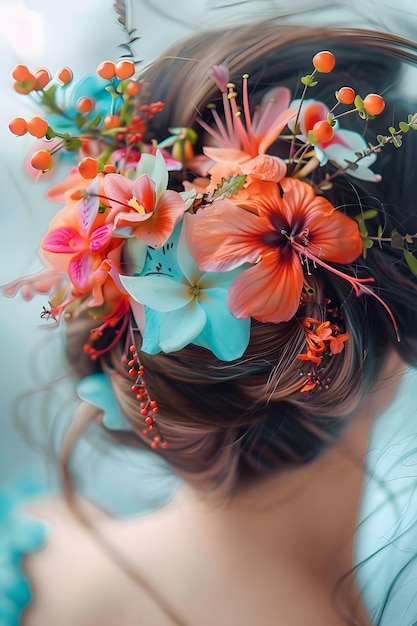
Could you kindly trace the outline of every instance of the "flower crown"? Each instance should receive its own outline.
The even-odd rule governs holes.
[[[339,268],[356,260],[376,243],[386,240],[381,229],[376,237],[369,237],[365,223],[377,213],[366,210],[354,220],[335,208],[322,194],[340,174],[378,183],[380,176],[371,170],[378,152],[389,143],[399,148],[404,132],[417,129],[417,116],[412,116],[376,139],[375,145],[367,144],[361,134],[342,128],[343,118],[350,113],[369,121],[382,112],[386,103],[379,94],[357,95],[350,86],[336,90],[333,108],[306,95],[317,83],[317,75],[331,73],[336,62],[332,53],[324,50],[313,57],[313,72],[301,78],[302,94],[296,101],[286,87],[275,87],[265,94],[255,111],[251,109],[247,75],[243,76],[241,97],[225,66],[214,66],[208,79],[214,81],[222,93],[223,112],[211,104],[212,124],[198,117],[203,152],[195,154],[198,136],[193,128],[171,128],[165,141],[156,142],[149,130],[149,122],[162,111],[165,103],[152,100],[152,86],[135,77],[135,64],[130,60],[100,63],[96,74],[75,83],[70,68],[60,68],[53,79],[46,68],[32,72],[23,64],[13,68],[14,89],[33,98],[44,110],[45,115],[11,120],[9,127],[15,135],[31,134],[41,142],[30,158],[30,169],[42,176],[51,170],[57,160],[67,159],[68,173],[64,181],[47,191],[48,199],[65,205],[52,220],[39,248],[46,268],[35,275],[14,281],[4,288],[5,295],[13,295],[20,289],[27,299],[36,293],[49,294],[49,305],[43,309],[42,318],[68,319],[82,302],[87,301],[90,314],[98,323],[84,349],[94,360],[122,339],[132,321],[142,334],[142,352],[175,352],[192,343],[210,350],[219,360],[230,361],[241,358],[250,341],[251,319],[276,324],[297,318],[305,334],[305,351],[300,356],[300,392],[308,394],[327,387],[331,381],[324,376],[328,359],[342,351],[348,338],[341,312],[329,301],[322,320],[302,317],[302,305],[311,299],[309,278],[318,266],[348,281],[357,295],[368,294],[378,299],[398,328],[390,309],[371,288],[372,278],[357,278]],[[157,404],[150,399],[137,349],[133,344],[126,359],[147,427],[154,429],[152,446],[166,445],[156,429]],[[405,259],[413,273],[417,274],[417,262],[407,245],[414,236],[400,237]],[[183,192],[169,189],[170,178],[183,181]],[[279,144],[286,156],[275,156],[270,148]],[[324,166],[325,175],[315,180],[315,172]]]

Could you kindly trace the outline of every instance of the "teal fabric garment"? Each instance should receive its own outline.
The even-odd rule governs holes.
[[[363,491],[355,548],[356,579],[366,608],[372,624],[379,626],[415,626],[417,622],[417,401],[417,370],[409,369],[403,377],[391,405],[373,422],[366,463],[366,476]]]
[[[38,550],[44,545],[47,537],[47,529],[46,524],[25,514],[21,507],[22,502],[35,492],[34,487],[27,485],[12,488],[0,489],[0,626],[19,626],[21,614],[30,601],[32,596],[29,583],[22,569],[22,561],[25,556]]]

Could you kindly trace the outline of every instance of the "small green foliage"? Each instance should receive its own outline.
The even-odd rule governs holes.
[[[403,121],[401,121],[399,122],[399,126],[400,130],[404,133],[407,133],[410,129],[410,125],[407,123]]]
[[[336,121],[335,121],[333,113],[329,112],[327,115],[327,121],[333,128],[336,124]]]
[[[89,123],[89,127],[92,128],[97,127],[100,125],[102,120],[102,116],[100,115],[98,115]]]
[[[404,249],[404,243],[403,238],[398,231],[394,230],[391,234],[391,246],[396,249]]]
[[[363,105],[363,99],[358,95],[356,95],[355,98],[354,103],[355,107],[359,113],[360,113],[364,112]]]
[[[317,85],[318,83],[319,82],[315,80],[313,75],[311,73],[300,78],[302,84],[303,84],[307,87],[313,87]]]
[[[363,241],[363,258],[366,259],[366,254],[367,250],[372,248],[375,242],[374,239],[368,236],[368,231],[365,221],[374,218],[378,215],[378,211],[375,209],[369,209],[361,213],[354,218],[357,222],[359,231]]]
[[[356,219],[360,218],[361,219],[365,221],[366,220],[373,219],[378,216],[378,211],[375,209],[368,209],[370,210],[363,211]]]
[[[213,200],[221,197],[231,197],[237,194],[244,186],[246,179],[246,175],[235,175],[226,179],[222,179],[222,183],[218,185],[213,195]]]
[[[79,138],[75,137],[72,137],[66,134],[63,138],[65,147],[66,150],[71,151],[77,151],[81,148],[82,144],[82,142]]]
[[[105,88],[105,90],[109,92],[113,99],[117,98],[120,95],[113,85],[107,85]]]
[[[383,229],[381,225],[379,225],[377,231],[377,237],[380,248],[382,248],[382,243],[381,239],[383,235]]]
[[[404,248],[403,252],[405,260],[413,275],[417,276],[417,260],[413,254],[408,250]]]
[[[312,130],[309,130],[308,133],[307,137],[308,143],[314,145],[318,143],[318,140]]]
[[[48,140],[55,138],[57,135],[57,133],[51,128],[53,127],[48,126],[48,128],[47,132],[45,136]]]

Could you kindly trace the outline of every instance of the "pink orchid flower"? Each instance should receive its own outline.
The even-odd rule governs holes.
[[[275,156],[265,154],[267,150],[297,113],[296,109],[288,108],[291,97],[290,91],[284,87],[277,87],[267,93],[262,100],[261,104],[252,117],[249,105],[248,84],[247,77],[243,77],[243,110],[241,115],[236,100],[237,95],[232,84],[225,82],[227,69],[222,66],[214,66],[212,74],[222,92],[224,111],[224,123],[215,109],[211,110],[217,128],[212,127],[201,119],[198,120],[200,124],[214,140],[214,147],[204,146],[204,155],[220,166],[214,166],[210,171],[213,186],[226,177],[223,173],[226,165],[229,175],[239,173],[250,175],[256,179],[278,182],[286,175],[287,167],[283,160]]]
[[[166,165],[162,154],[158,151],[155,157],[147,154],[142,155],[137,169],[138,177],[135,181],[119,174],[109,174],[105,176],[104,183],[105,195],[110,206],[111,210],[107,217],[107,221],[114,222],[115,234],[120,237],[135,237],[143,244],[158,248],[164,244],[172,233],[176,224],[182,219],[185,209],[184,200],[180,194],[171,190],[166,190],[168,182],[168,174]]]
[[[57,217],[62,224],[58,227],[48,231],[41,244],[41,248],[50,264],[57,269],[67,272],[72,283],[79,293],[87,293],[95,288],[97,282],[103,284],[102,266],[106,263],[107,252],[111,249],[111,241],[113,229],[113,223],[103,223],[103,219],[99,211],[99,201],[98,190],[94,191],[90,187],[91,195],[76,202],[62,211]],[[107,275],[110,268],[105,265],[107,269]]]

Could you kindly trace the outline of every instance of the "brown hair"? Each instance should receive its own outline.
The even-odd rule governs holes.
[[[307,395],[300,393],[300,363],[296,356],[304,350],[304,332],[296,319],[276,325],[252,322],[250,343],[242,359],[229,363],[220,361],[205,349],[191,345],[176,353],[151,355],[140,353],[151,395],[159,403],[158,425],[170,447],[160,452],[178,472],[203,489],[230,491],[244,480],[249,481],[263,473],[313,459],[326,443],[334,439],[375,379],[389,350],[394,347],[410,363],[415,362],[417,333],[414,318],[417,302],[417,285],[399,250],[388,245],[382,249],[377,246],[349,268],[353,275],[375,278],[374,288],[391,309],[398,323],[401,341],[398,345],[391,321],[383,307],[371,296],[356,297],[348,283],[317,268],[314,272],[314,300],[304,306],[303,315],[323,319],[328,298],[342,311],[350,337],[343,352],[330,361],[326,375],[332,380],[328,390]],[[208,71],[215,64],[226,64],[237,83],[243,72],[250,74],[251,96],[255,103],[271,85],[286,84],[298,96],[300,68],[309,69],[311,57],[324,46],[334,52],[337,59],[336,77],[321,77],[312,97],[324,100],[344,84],[351,84],[362,94],[372,91],[383,93],[387,103],[386,111],[366,133],[372,139],[407,112],[412,112],[397,91],[401,61],[416,62],[417,48],[409,42],[388,34],[347,29],[303,28],[269,23],[196,36],[172,48],[146,71],[143,78],[152,85],[152,96],[165,102],[164,112],[154,118],[153,134],[159,139],[165,138],[169,126],[195,126],[197,112],[206,118],[206,105],[217,97],[215,84],[208,78]],[[416,150],[415,136],[409,136],[400,151],[389,146],[376,162],[384,180],[377,185],[342,177],[326,195],[333,204],[352,216],[369,207],[376,208],[379,216],[371,225],[376,234],[379,224],[390,233],[395,227],[411,233],[417,232],[417,220],[414,207],[415,187],[411,174]],[[113,438],[135,446],[147,445],[142,433],[143,420],[131,389],[131,380],[121,359],[126,349],[126,340],[110,351],[101,363],[113,386],[121,408],[132,426],[132,433],[112,432]],[[359,121],[349,115],[344,125],[356,130]],[[140,336],[133,338],[140,347]]]

